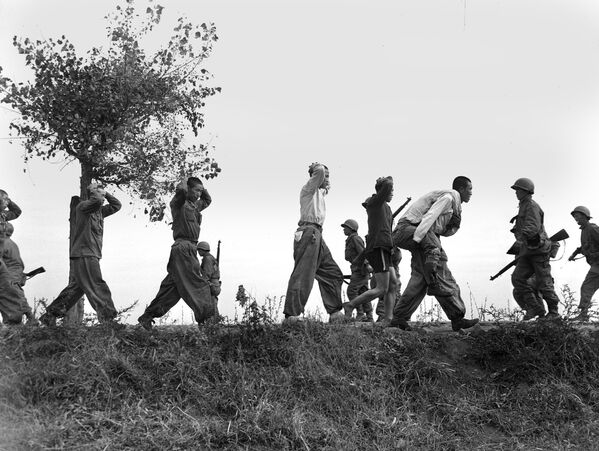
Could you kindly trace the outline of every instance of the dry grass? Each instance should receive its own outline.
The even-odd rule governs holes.
[[[112,329],[99,326],[77,328],[5,329],[1,332],[0,405],[0,449],[253,449],[357,449],[593,449],[599,435],[599,347],[597,336],[582,334],[565,323],[507,326],[474,336],[423,334],[328,325],[309,321],[297,328],[286,328],[254,318],[233,326],[209,326],[200,331],[196,327],[170,326],[149,333],[136,328]]]

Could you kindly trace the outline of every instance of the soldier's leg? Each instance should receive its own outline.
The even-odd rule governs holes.
[[[534,257],[532,260],[535,274],[537,282],[538,290],[547,304],[548,310],[548,315],[552,315],[554,316],[558,315],[559,299],[554,289],[554,283],[551,274],[551,268],[549,254],[543,254]]]
[[[589,271],[586,276],[582,284],[581,289],[581,297],[579,307],[578,307],[580,311],[583,311],[588,314],[588,310],[590,309],[592,301],[592,297],[599,288],[599,273]]]
[[[362,275],[360,271],[352,271],[349,283],[347,289],[347,297],[349,301],[353,300],[356,297],[363,292],[367,290],[367,287],[364,286],[364,280],[367,284],[367,276]],[[365,309],[361,306],[355,310],[357,310],[357,316],[360,317],[360,315],[364,318]]]
[[[324,307],[328,314],[336,313],[342,309],[342,304],[341,289],[343,281],[343,275],[341,270],[334,260],[328,247],[321,237],[320,244],[320,254],[318,260],[318,266],[316,270],[315,277],[318,282]]]
[[[316,229],[312,227],[301,227],[295,232],[294,247],[294,268],[289,280],[286,295],[284,308],[283,312],[285,317],[292,316],[298,316],[303,313],[306,304],[314,283],[320,250],[320,232]]]
[[[193,243],[183,242],[174,244],[168,267],[168,270],[175,284],[179,294],[194,313],[196,321],[200,324],[215,314],[209,283],[201,276],[200,264],[197,255],[196,247]]]
[[[76,282],[85,294],[93,309],[96,311],[99,322],[109,321],[115,318],[117,314],[109,287],[103,279],[100,266],[99,259],[94,257],[79,257],[74,260],[73,265]]]
[[[536,301],[534,297],[533,289],[528,282],[528,280],[535,272],[529,256],[521,256],[516,264],[516,266],[511,276],[511,279],[513,287],[513,295],[514,299],[521,309],[524,310],[533,315],[537,313],[535,310]]]

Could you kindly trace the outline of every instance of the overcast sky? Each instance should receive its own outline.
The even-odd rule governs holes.
[[[149,46],[160,46],[181,14],[196,22],[215,22],[219,39],[206,65],[223,92],[207,101],[204,137],[216,147],[213,156],[222,168],[220,177],[206,182],[214,203],[205,211],[201,237],[214,247],[222,239],[220,312],[231,315],[237,286],[242,283],[260,302],[266,296],[283,296],[293,267],[292,243],[299,216],[299,190],[306,181],[308,164],[319,160],[330,168],[332,188],[328,197],[324,238],[345,274],[349,273],[349,264],[343,260],[344,238],[340,224],[349,217],[358,220],[362,237],[366,232],[366,214],[360,203],[373,192],[376,177],[390,175],[395,179],[394,210],[409,196],[415,199],[433,189],[450,188],[453,177],[464,174],[473,180],[473,199],[464,205],[462,227],[456,236],[443,240],[452,270],[461,288],[468,309],[485,304],[503,308],[512,301],[509,273],[491,283],[488,278],[511,259],[505,253],[513,241],[508,220],[516,214],[518,203],[511,186],[518,177],[529,177],[537,184],[535,198],[544,210],[549,235],[564,227],[570,234],[565,257],[552,265],[557,288],[568,283],[577,292],[588,268],[585,262],[566,263],[567,257],[579,243],[580,232],[569,213],[575,205],[586,205],[599,216],[598,184],[599,106],[599,3],[593,0],[521,0],[257,1],[166,1],[162,24]],[[70,196],[78,192],[78,165],[37,161],[24,165],[19,143],[8,144],[8,124],[15,114],[0,107],[0,184],[23,209],[23,214],[15,223],[15,236],[28,270],[43,265],[48,271],[27,283],[26,296],[54,298],[66,284],[68,273],[68,207]],[[102,269],[118,309],[140,300],[132,321],[153,298],[165,273],[173,233],[165,223],[150,224],[122,193],[113,193],[127,202],[122,211],[106,220]],[[82,53],[105,42],[104,17],[117,2],[0,0],[0,63],[5,75],[20,81],[31,76],[12,44],[13,35],[41,39],[66,35]],[[403,284],[408,283],[410,254],[406,251],[399,271]],[[316,283],[307,308],[323,311]],[[189,321],[190,309],[175,307],[172,317]]]

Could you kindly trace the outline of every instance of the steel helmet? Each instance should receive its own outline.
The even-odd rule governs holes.
[[[197,244],[197,249],[207,251],[209,252],[210,250],[210,246],[208,242],[202,241]]]
[[[531,194],[534,194],[534,184],[531,179],[527,178],[518,178],[511,187],[513,189],[521,189],[527,191]]]
[[[358,228],[358,222],[352,219],[347,219],[342,225],[341,223],[341,227],[347,227],[356,232],[357,232]]]
[[[591,219],[591,216],[590,211],[587,207],[583,206],[576,206],[571,213],[572,216],[575,212],[576,212],[580,213],[584,215],[589,219]]]

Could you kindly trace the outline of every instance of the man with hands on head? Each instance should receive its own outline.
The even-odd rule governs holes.
[[[300,320],[300,316],[303,312],[315,280],[319,283],[322,300],[331,322],[343,321],[341,293],[342,291],[343,275],[322,237],[322,228],[326,215],[325,197],[328,193],[329,187],[329,170],[325,165],[318,163],[312,163],[309,167],[308,171],[310,178],[300,191],[300,219],[294,237],[293,253],[294,261],[294,268],[289,280],[285,301],[284,312],[286,323],[292,323]]]
[[[212,199],[202,182],[198,177],[189,177],[186,182],[181,182],[176,188],[176,192],[170,203],[171,212],[173,220],[172,225],[174,243],[171,247],[170,255],[167,267],[167,275],[162,282],[156,296],[138,319],[139,324],[149,331],[153,325],[153,319],[163,316],[182,299],[192,310],[199,326],[215,314],[215,307],[213,303],[209,284],[202,275],[196,247],[200,233],[202,218],[201,212],[211,204]]]
[[[100,323],[112,322],[117,314],[109,287],[102,277],[100,262],[102,254],[104,223],[103,219],[121,210],[121,203],[114,196],[106,192],[100,184],[93,182],[87,188],[88,200],[82,200],[75,208],[75,216],[70,247],[70,257],[73,268],[74,283],[69,284],[47,308],[45,313],[40,318],[41,323],[47,326],[55,325],[56,319],[64,317],[67,311],[85,294],[92,307],[96,312]]]

